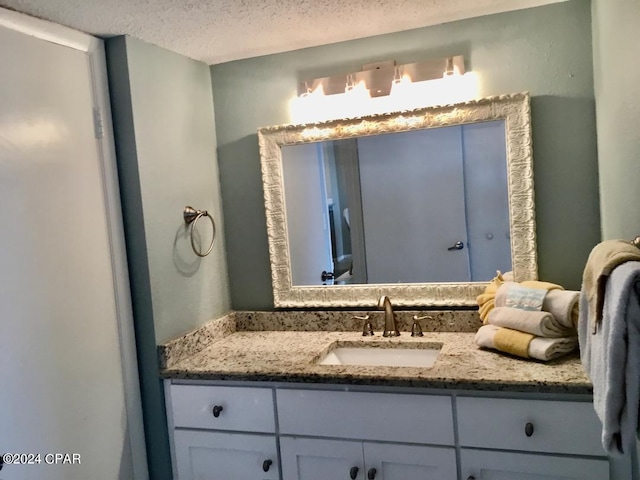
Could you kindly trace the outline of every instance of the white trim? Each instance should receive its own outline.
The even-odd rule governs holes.
[[[177,466],[175,447],[175,425],[173,417],[173,405],[171,393],[172,383],[170,379],[165,379],[163,382],[165,401],[166,414],[169,436],[170,451],[172,468],[172,474],[174,479],[178,479]]]
[[[109,232],[119,335],[128,429],[134,477],[137,480],[148,480],[148,470],[136,349],[130,288],[117,169],[113,128],[109,96],[106,61],[103,41],[92,36],[87,53],[90,61],[94,99],[94,107],[98,108],[102,117],[102,137],[97,139],[102,160],[102,172],[105,195],[106,217]]]
[[[92,47],[92,42],[97,39],[89,35],[52,22],[40,19],[6,9],[0,7],[0,26],[43,40],[85,52],[88,52]]]
[[[106,210],[105,214],[109,233],[118,328],[120,342],[119,347],[122,368],[128,436],[131,461],[135,480],[148,480],[149,476],[148,471],[135,340],[133,324],[133,316],[120,199],[112,121],[111,116],[104,42],[97,38],[54,23],[38,19],[0,8],[0,26],[46,41],[77,50],[86,53],[89,62],[93,93],[93,104],[102,114],[103,137],[97,140],[102,172]]]

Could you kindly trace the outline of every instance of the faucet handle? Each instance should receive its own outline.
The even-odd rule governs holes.
[[[369,314],[365,316],[353,316],[354,319],[363,320],[364,322],[362,336],[373,336],[374,334],[373,328],[371,323],[369,319],[371,319],[370,318]]]
[[[420,337],[424,336],[422,330],[421,326],[419,322],[421,320],[428,319],[433,320],[433,317],[428,315],[423,316],[419,317],[418,315],[414,315],[413,317],[414,323],[413,323],[411,336],[416,338],[416,336]]]

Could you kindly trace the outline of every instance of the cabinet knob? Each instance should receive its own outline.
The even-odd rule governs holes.
[[[533,435],[534,431],[534,427],[532,423],[528,422],[525,426],[525,434],[527,437],[531,437]]]
[[[266,461],[265,459],[262,465],[262,468],[264,472],[268,472],[273,462],[271,459],[267,459]]]
[[[358,467],[352,467],[350,470],[350,478],[353,480],[355,480],[356,479],[358,475],[359,469]]]
[[[217,406],[214,406],[212,411],[215,418],[218,418],[223,410],[223,407],[221,406],[215,405]]]
[[[367,473],[367,479],[370,480],[374,480],[376,475],[377,471],[375,468],[371,468]]]

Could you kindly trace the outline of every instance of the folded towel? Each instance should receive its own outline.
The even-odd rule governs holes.
[[[568,329],[574,328],[577,323],[578,311],[578,301],[580,293],[576,291],[571,291],[563,290],[562,287],[556,286],[547,291],[542,302],[541,310],[551,313],[559,323]],[[516,303],[510,303],[509,300],[513,300],[514,297],[510,297],[509,294],[512,289],[521,290],[525,284],[530,285],[535,284],[531,282],[524,282],[521,284],[510,282],[504,282],[500,287],[496,293],[495,300],[495,307],[502,307],[511,306],[517,308],[522,308]],[[539,284],[545,282],[535,282]],[[530,289],[536,287],[526,287]]]
[[[531,342],[529,348],[529,357],[545,361],[554,359],[574,352],[578,347],[578,339],[575,335],[570,337],[554,338],[535,337]]]
[[[554,317],[551,313],[542,311],[528,311],[517,308],[503,307],[495,307],[489,314],[487,318],[488,324],[529,333],[538,336],[552,338],[575,336],[577,331],[572,327],[568,327]]]
[[[565,327],[574,331],[573,335],[577,335],[575,331],[577,327],[579,307],[579,302],[580,292],[567,290],[552,290],[547,293],[543,303],[542,310],[551,313],[558,322]]]
[[[534,336],[530,334],[506,328],[503,328],[492,325],[485,325],[478,330],[475,337],[475,342],[479,347],[491,348],[522,357],[529,358],[528,352],[530,343]]]
[[[606,280],[615,267],[629,261],[640,261],[640,250],[634,245],[627,241],[621,240],[607,240],[595,246],[592,250],[589,256],[583,273],[582,288],[582,294],[586,296],[587,304],[586,306],[589,310],[589,317],[591,320],[593,334],[596,330],[602,318],[602,314],[604,298],[604,292]]]
[[[548,291],[545,289],[531,288],[515,283],[509,285],[508,289],[502,289],[507,291],[504,306],[509,307],[519,308],[523,310],[534,311],[541,311],[545,296],[546,296]]]
[[[609,454],[624,454],[635,449],[634,437],[638,431],[638,412],[640,398],[640,262],[630,261],[613,269],[607,282],[603,302],[602,323],[596,334],[592,334],[593,317],[596,313],[589,308],[589,292],[583,291],[580,296],[580,308],[578,329],[582,364],[593,385],[594,408],[603,425],[602,436],[602,445]]]
[[[475,343],[481,347],[494,349],[526,358],[532,358],[544,361],[550,360],[572,352],[578,345],[577,337],[547,338],[537,337],[530,334],[492,325],[485,325],[480,328],[476,334],[475,339]],[[527,348],[523,352],[522,345],[527,342]],[[516,348],[511,348],[515,345]]]
[[[481,319],[484,322],[488,314],[495,307],[495,296],[498,289],[505,281],[503,276],[499,270],[496,276],[489,283],[485,289],[484,293],[478,296],[476,300],[479,306],[479,315]]]
[[[511,283],[515,283],[513,280],[513,272],[505,272],[503,275],[499,270],[496,276],[489,283],[482,294],[478,296],[476,300],[479,307],[479,315],[484,324],[487,324],[486,318],[491,310],[496,306],[495,301],[496,294],[499,288],[506,282]],[[521,282],[520,285],[532,288],[537,288],[547,290],[562,289],[564,288],[559,285],[547,282],[530,280],[528,281]]]

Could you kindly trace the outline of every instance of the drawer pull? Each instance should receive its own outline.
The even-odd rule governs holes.
[[[214,405],[212,412],[214,417],[217,418],[218,418],[223,410],[223,407],[221,406],[216,405],[215,407]]]
[[[532,423],[528,422],[525,426],[525,434],[527,437],[531,437],[533,435],[534,431],[534,427]]]
[[[262,465],[262,468],[264,472],[268,472],[273,462],[271,459],[268,459],[264,461]]]
[[[471,475],[472,476],[467,477],[467,480],[475,480],[475,476]]]
[[[376,475],[377,471],[375,468],[371,468],[368,472],[367,475],[367,479],[370,480],[374,480]]]
[[[358,475],[359,469],[358,467],[352,467],[350,470],[350,478],[353,480],[355,480],[356,479]]]

